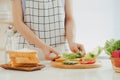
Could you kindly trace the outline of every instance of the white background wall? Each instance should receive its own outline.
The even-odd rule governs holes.
[[[85,46],[85,47],[88,51],[99,45],[102,46],[103,46],[105,41],[108,39],[114,38],[119,39],[120,39],[120,7],[119,3],[120,5],[120,0],[73,0],[73,7],[74,15],[76,23],[76,29],[77,27],[76,32],[77,32],[76,37],[76,41],[84,44]]]
[[[4,22],[9,21],[7,22],[12,21],[12,15],[11,4],[10,0],[0,0],[0,22],[2,21],[6,21]],[[6,27],[9,25],[5,25],[1,24],[3,25],[0,24],[0,48],[2,48],[4,44],[5,39],[5,35]]]
[[[99,45],[102,46],[103,46],[105,41],[112,38],[120,39],[120,4],[120,0],[73,0],[73,9],[76,25],[76,41],[84,44],[87,51],[88,51]],[[0,0],[0,3],[3,1],[4,1],[6,5],[7,2],[7,6],[3,5],[5,4],[0,4],[0,14],[0,18],[2,13],[3,16],[3,13],[9,14],[9,15],[5,17],[9,17],[10,20],[12,19],[9,16],[12,15],[9,13],[11,13],[9,8],[10,8],[8,2],[9,4],[9,0],[4,0]],[[4,27],[0,26],[0,35],[3,33],[3,28]],[[3,37],[0,36],[0,39],[2,41],[3,41]],[[4,45],[0,43],[1,44],[0,46]]]
[[[12,19],[12,17],[11,14],[12,16],[11,11],[11,5],[10,0],[0,0],[0,22],[3,21],[11,21]],[[4,25],[0,24],[0,63],[2,62],[2,64],[5,60],[5,55],[3,51],[1,51],[2,48],[3,50],[5,42],[6,38],[5,32],[6,34],[6,29],[8,25]]]
[[[11,0],[0,0],[0,22],[2,20],[7,21],[11,21],[12,20],[11,15],[12,15],[11,10]]]

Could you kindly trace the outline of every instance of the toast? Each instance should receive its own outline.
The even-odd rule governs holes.
[[[7,51],[8,56],[9,54],[10,61],[10,65],[13,67],[30,67],[35,66],[33,67],[38,66],[39,62],[39,59],[37,55],[38,54],[37,51],[33,50],[26,49],[23,49],[19,50],[15,50]]]

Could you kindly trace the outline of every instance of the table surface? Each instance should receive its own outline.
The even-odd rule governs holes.
[[[50,66],[49,61],[41,61],[42,64],[46,65],[46,67],[44,69],[36,71],[30,72],[18,71],[10,70],[6,70],[2,68],[0,68],[0,80],[120,80],[120,73],[115,73],[113,69],[112,70],[112,66],[111,63],[109,59],[103,59],[101,60],[102,64],[102,67],[98,68],[88,69],[64,69],[54,68]]]

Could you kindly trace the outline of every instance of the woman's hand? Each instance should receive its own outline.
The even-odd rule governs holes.
[[[59,57],[59,53],[54,49],[51,47],[47,45],[42,49],[44,54],[45,54],[45,59],[49,60],[53,60]],[[51,55],[52,55],[52,56],[51,57]]]
[[[86,53],[83,45],[82,44],[74,43],[76,42],[73,42],[69,43],[70,50],[74,53],[80,52],[81,51],[84,55]]]

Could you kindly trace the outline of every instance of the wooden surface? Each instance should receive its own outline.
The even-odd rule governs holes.
[[[70,65],[66,65],[60,62],[56,62],[52,61],[51,64],[51,66],[57,68],[70,69],[85,69],[94,68],[101,67],[101,61],[96,61],[96,63],[92,64],[78,64]]]
[[[0,65],[0,67],[1,67],[5,69],[12,70],[27,71],[34,71],[39,70],[45,67],[44,65],[40,64],[38,66],[34,67],[11,67],[10,64],[4,64]]]

